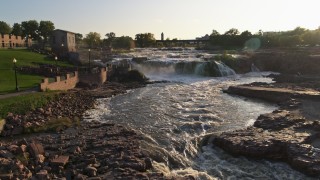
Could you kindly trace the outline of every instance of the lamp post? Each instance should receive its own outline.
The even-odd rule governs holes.
[[[16,91],[19,91],[18,83],[17,78],[17,69],[16,65],[17,61],[14,57],[13,61],[14,65],[15,77],[16,87]]]
[[[61,47],[61,57],[65,56],[64,55],[64,44],[62,42]]]
[[[56,77],[58,74],[58,67],[57,62],[58,58],[59,57],[55,56],[55,60],[56,70]]]
[[[91,49],[88,49],[89,55],[89,72],[91,68]]]

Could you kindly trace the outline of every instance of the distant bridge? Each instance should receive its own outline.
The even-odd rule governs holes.
[[[188,44],[197,44],[195,45],[205,44],[209,42],[211,40],[196,39],[192,39],[194,40],[156,40],[156,44],[161,43],[166,44],[164,43],[170,44],[174,44],[172,43],[179,44],[183,44],[181,45]]]

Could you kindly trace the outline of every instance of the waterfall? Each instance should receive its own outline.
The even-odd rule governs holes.
[[[198,63],[195,68],[194,74],[199,75],[205,75],[205,71],[204,70],[206,63]]]
[[[252,63],[251,66],[251,72],[260,72],[259,68],[254,65],[256,64]]]
[[[235,72],[235,71],[223,63],[219,61],[220,62],[216,61],[215,62],[217,66],[221,76],[228,76],[237,74]]]
[[[236,74],[234,70],[229,67],[221,62],[213,61],[168,61],[146,61],[139,64],[133,63],[133,67],[138,70],[147,75],[153,75],[158,74],[156,75],[173,74],[173,73],[180,74],[191,74],[203,76],[219,77],[220,76],[227,76]]]

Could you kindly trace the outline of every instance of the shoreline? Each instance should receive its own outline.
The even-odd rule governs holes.
[[[76,89],[61,93],[60,99],[42,108],[36,109],[29,118],[37,117],[49,119],[53,116],[62,118],[68,116],[73,122],[70,128],[58,128],[53,132],[29,133],[26,137],[13,135],[0,140],[0,179],[10,179],[14,178],[27,179],[33,177],[40,179],[64,178],[81,179],[92,178],[103,179],[107,178],[152,179],[169,179],[161,173],[153,169],[151,157],[140,149],[141,136],[133,130],[124,126],[111,123],[103,123],[95,121],[87,122],[80,119],[79,114],[93,107],[96,98],[107,98],[119,94],[125,93],[130,89],[144,87],[147,83],[129,83],[125,84],[109,82],[95,89]],[[278,104],[280,108],[271,113],[260,115],[253,126],[231,132],[227,132],[208,138],[207,143],[212,143],[229,153],[238,156],[244,156],[254,158],[263,158],[287,162],[293,168],[310,176],[319,177],[320,171],[320,154],[317,150],[320,146],[319,134],[320,128],[319,118],[320,113],[310,112],[308,108],[315,106],[320,108],[320,100],[313,101],[314,97],[306,98],[305,94],[309,95],[311,91],[319,92],[317,88],[305,84],[289,83],[282,83],[271,84],[257,83],[238,86],[232,86],[225,92],[243,96],[267,100]],[[16,123],[18,119],[26,117],[18,115],[11,115],[12,121]],[[15,128],[20,127],[13,123],[10,132],[19,132]],[[31,123],[41,126],[41,121],[35,120]],[[296,91],[307,92],[309,93],[296,93]]]
[[[93,108],[96,99],[110,97],[114,95],[125,93],[129,89],[144,87],[146,83],[126,83],[124,84],[108,82],[100,87],[93,89],[76,89],[60,93],[58,100],[52,102],[45,106],[25,115],[18,115],[10,114],[7,118],[7,124],[2,134],[8,136],[0,139],[0,179],[11,179],[15,178],[26,179],[32,178],[45,179],[61,178],[78,179],[85,179],[89,178],[102,179],[164,179],[164,174],[152,170],[152,159],[142,152],[139,141],[141,138],[139,134],[133,130],[121,125],[107,123],[103,123],[95,121],[87,122],[80,119],[81,114],[87,110]],[[25,134],[21,134],[27,124],[40,127],[49,122],[52,117],[61,119],[67,118],[73,122],[67,127],[59,127],[53,131]]]
[[[214,146],[217,146],[229,153],[236,156],[243,156],[252,158],[276,160],[282,161],[287,163],[293,168],[309,176],[320,178],[320,125],[319,121],[320,117],[318,110],[320,106],[320,93],[318,87],[315,83],[309,82],[298,83],[281,81],[272,84],[256,83],[230,87],[224,92],[251,98],[256,98],[279,104],[279,108],[271,113],[263,114],[258,117],[253,126],[231,132],[225,132],[219,135],[213,136],[211,140]]]

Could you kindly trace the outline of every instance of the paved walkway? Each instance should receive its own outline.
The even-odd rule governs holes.
[[[18,96],[26,94],[36,93],[39,92],[38,87],[36,87],[26,90],[12,93],[4,94],[1,95],[0,93],[0,99],[4,99],[6,98]]]

